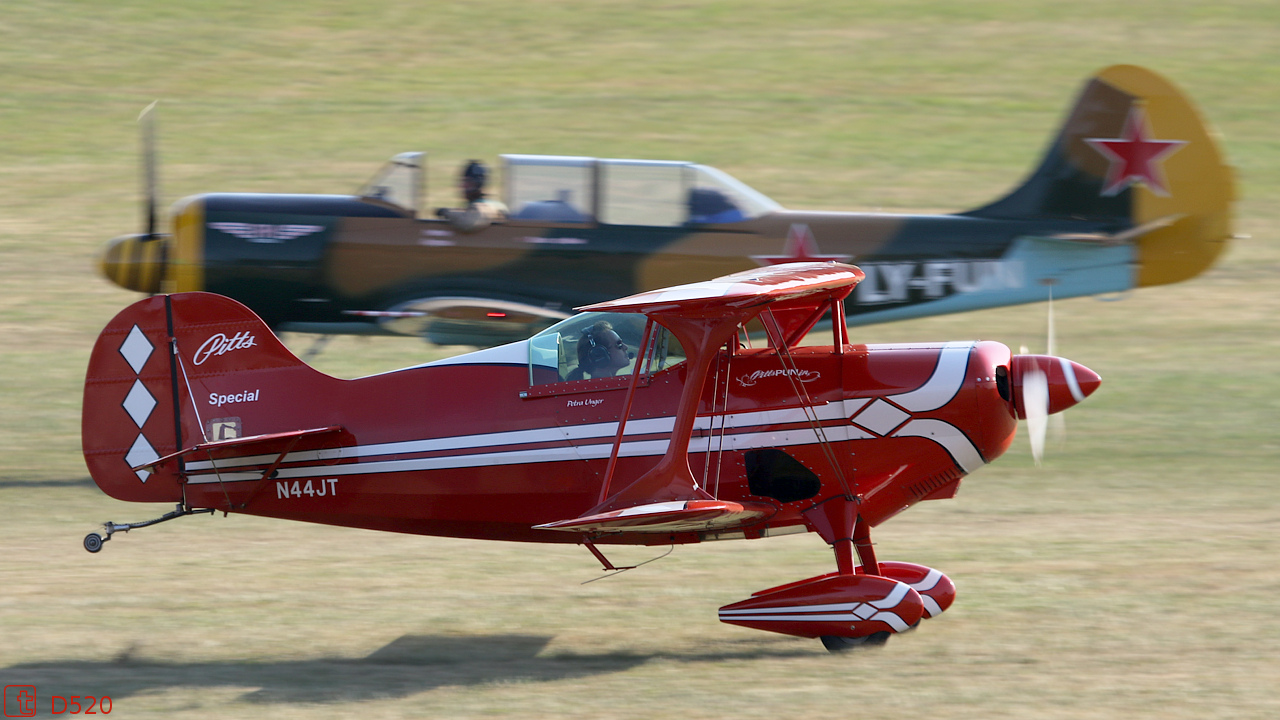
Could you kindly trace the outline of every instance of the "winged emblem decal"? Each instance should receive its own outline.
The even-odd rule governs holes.
[[[322,231],[326,228],[320,225],[300,224],[285,224],[281,225],[234,222],[210,222],[208,227],[243,239],[251,243],[276,244]]]

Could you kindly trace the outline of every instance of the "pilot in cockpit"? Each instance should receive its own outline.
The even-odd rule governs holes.
[[[711,188],[702,188],[694,187],[689,192],[689,224],[709,224],[738,222],[747,218],[742,211],[727,197],[721,191]]]
[[[577,344],[578,366],[568,375],[567,380],[579,380],[589,378],[613,377],[630,363],[627,345],[614,330],[612,324],[606,320],[600,320],[583,330]]]
[[[488,170],[484,164],[477,160],[470,160],[463,168],[460,174],[459,183],[466,207],[460,209],[450,208],[441,208],[436,211],[437,216],[447,220],[457,229],[469,233],[481,230],[489,226],[492,222],[504,219],[507,214],[507,207],[499,201],[487,198],[484,189],[488,176]]]

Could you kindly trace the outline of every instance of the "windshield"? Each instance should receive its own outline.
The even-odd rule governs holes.
[[[635,371],[636,356],[640,353],[646,320],[645,316],[631,313],[583,313],[556,324],[533,337],[530,342],[530,381],[532,385],[625,376]],[[679,344],[664,327],[656,326],[650,350],[643,362],[642,372],[650,373],[673,366],[686,358]]]
[[[401,207],[414,213],[418,212],[422,189],[422,181],[425,152],[405,152],[395,156],[382,167],[359,191],[359,196],[383,201]]]
[[[783,210],[782,206],[766,196],[724,172],[713,167],[701,165],[693,165],[694,173],[694,192],[701,190],[707,193],[718,193],[742,214],[742,219],[748,219]],[[691,221],[696,221],[698,208],[693,206],[695,201],[691,196]]]

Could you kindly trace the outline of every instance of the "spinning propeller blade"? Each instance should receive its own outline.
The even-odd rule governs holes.
[[[1088,368],[1065,358],[1045,355],[1023,354],[1013,356],[1011,364],[1011,382],[1014,392],[1015,413],[1018,418],[1027,420],[1033,454],[1038,465],[1042,457],[1049,416],[1060,412],[1082,401],[1099,387],[1101,381],[1098,375]]]
[[[1046,438],[1051,430],[1056,444],[1061,447],[1065,442],[1065,417],[1055,411],[1052,415],[1048,410],[1049,398],[1049,385],[1047,375],[1037,366],[1029,366],[1022,379],[1023,404],[1028,428],[1028,434],[1033,457],[1037,467],[1042,463]],[[1048,358],[1056,358],[1056,333],[1053,304],[1052,283],[1048,288],[1046,345]],[[1020,356],[1028,356],[1028,350],[1026,345],[1021,345]]]
[[[1052,290],[1052,284],[1049,288],[1047,315],[1047,354],[1051,356],[1057,356],[1056,347],[1056,331],[1054,313],[1054,304]],[[1057,448],[1061,448],[1065,445],[1066,435],[1065,415],[1057,414],[1049,416],[1048,423],[1048,432],[1052,437]],[[1043,438],[1040,446],[1043,448]],[[1037,457],[1037,465],[1040,459]]]
[[[1041,464],[1048,422],[1048,383],[1045,374],[1038,369],[1033,369],[1024,374],[1022,384],[1023,404],[1025,409],[1029,438],[1034,461],[1037,466]]]
[[[157,228],[158,186],[157,180],[155,138],[155,110],[158,100],[148,105],[140,114],[138,120],[140,128],[142,157],[142,180],[144,200],[145,232],[143,240],[152,240],[158,237]]]

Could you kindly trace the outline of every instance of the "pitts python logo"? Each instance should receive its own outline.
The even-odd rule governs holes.
[[[216,355],[222,355],[230,351],[252,347],[256,345],[255,336],[244,330],[229,339],[224,333],[218,333],[208,338],[200,347],[193,356],[193,364],[201,365],[210,357]]]
[[[746,387],[754,386],[759,380],[781,376],[789,376],[803,383],[811,382],[820,378],[820,373],[811,370],[799,369],[778,369],[774,370],[759,370],[739,377],[738,381],[741,386]]]

